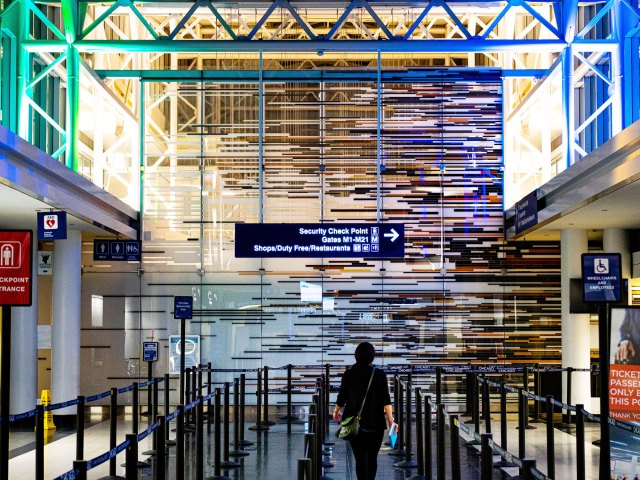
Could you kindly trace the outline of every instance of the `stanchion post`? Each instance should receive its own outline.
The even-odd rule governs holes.
[[[432,471],[433,467],[432,456],[432,409],[429,395],[424,400],[424,407],[425,425],[424,430],[425,442],[424,446],[425,474],[428,479],[432,479]]]
[[[547,394],[546,399],[546,423],[547,445],[547,475],[551,480],[555,479],[555,449],[554,436],[553,413],[553,396]]]
[[[118,388],[110,388],[110,433],[109,448],[112,449],[117,446],[117,420],[118,398]],[[109,460],[109,476],[116,476],[116,457],[114,457]]]
[[[534,478],[532,472],[531,474],[531,469],[536,468],[536,460],[534,459],[524,459],[522,460],[523,464],[523,469],[521,476],[522,480],[533,480]]]
[[[233,444],[235,448],[228,455],[235,457],[240,457],[250,455],[242,447],[240,428],[241,423],[240,420],[240,403],[239,380],[236,376],[233,383],[233,402],[234,408],[233,412],[234,436]]]
[[[288,363],[287,368],[287,423],[290,423],[292,419],[292,365]]]
[[[451,470],[452,480],[461,480],[460,452],[459,449],[459,440],[458,415],[450,415],[450,428]]]
[[[405,407],[404,411],[405,419],[405,428],[404,426],[405,434],[404,436],[405,440],[405,462],[410,464],[406,466],[415,466],[415,462],[411,461],[412,451],[412,404],[411,385],[408,380],[405,390]]]
[[[154,431],[155,441],[157,446],[156,467],[156,480],[166,480],[166,450],[164,438],[164,432],[167,428],[165,415],[157,415],[158,428]]]
[[[440,366],[436,367],[436,404],[439,405],[442,403],[442,369]]]
[[[417,474],[411,478],[414,480],[420,480],[425,478],[424,457],[424,431],[423,408],[422,395],[420,387],[415,387],[415,394],[416,418],[416,450]]]
[[[330,416],[331,416],[329,412],[330,408],[330,386],[331,364],[325,364],[325,375],[326,381],[324,391],[325,395],[324,400],[325,409],[324,413],[325,423],[324,429],[325,433],[325,443],[328,445],[334,445],[334,442],[329,440],[330,420]]]
[[[184,394],[185,401],[185,405],[191,404],[191,387],[190,389],[191,381],[191,367],[185,368],[184,377],[185,377],[184,386],[185,391]],[[185,411],[185,428],[187,428],[190,421],[190,413]]]
[[[537,396],[540,396],[540,383],[539,379],[540,375],[539,369],[540,369],[539,363],[536,363],[535,366],[534,375],[533,380],[534,378],[534,391]],[[534,403],[534,421],[539,423],[540,413],[540,402],[536,401]]]
[[[203,396],[203,374],[202,376],[204,366],[202,365],[201,364],[197,370],[197,384],[196,397]],[[197,417],[197,413],[196,411],[196,415]]]
[[[478,388],[479,383],[483,378],[474,372],[474,387],[473,410],[472,418],[474,425],[474,430],[479,433],[480,431],[480,412],[479,405],[480,401],[479,394],[479,386]]]
[[[262,369],[258,369],[257,374],[256,401],[256,424],[248,429],[255,431],[260,431],[267,430],[270,428],[261,421],[262,417]]]
[[[195,401],[200,392],[197,390],[197,367],[192,368],[191,381],[191,402]],[[191,409],[190,412],[191,425],[195,424],[195,418],[196,414],[195,409]]]
[[[73,477],[77,480],[87,480],[88,465],[86,460],[77,460],[73,462],[73,468],[77,473],[75,477]]]
[[[307,458],[302,458],[297,460],[297,480],[311,480],[311,459]]]
[[[489,383],[487,378],[485,376],[483,384],[483,415],[485,418],[485,433],[492,433],[491,428],[490,406]]]
[[[492,438],[492,433],[481,433],[481,471],[480,480],[492,480],[493,459],[492,450],[489,443]]]
[[[139,417],[138,419],[139,411],[139,386],[138,382],[133,382],[132,399],[132,433],[137,434],[139,429]]]
[[[229,390],[230,386],[229,382],[224,382],[224,389],[223,422],[223,461],[222,466],[225,468],[235,468],[240,466],[237,462],[230,460],[230,447],[229,449],[230,441],[230,392]]]
[[[203,426],[203,399],[202,395],[198,395],[198,402],[196,406],[196,419],[195,426],[196,430],[195,447],[195,461],[196,463],[195,468],[196,480],[203,480],[204,476],[204,449]]]
[[[263,424],[268,427],[276,423],[269,421],[269,366],[264,366],[264,380],[263,378],[264,385],[264,395],[263,416]]]
[[[153,388],[153,395],[152,404],[153,406],[152,411],[152,415],[150,415],[150,424],[153,424],[154,419],[157,419],[159,410],[158,407],[158,397],[159,379],[154,377],[152,386]],[[152,451],[157,451],[157,444],[158,436],[154,434],[152,438]]]
[[[36,431],[35,440],[36,444],[35,449],[36,458],[35,467],[35,480],[44,480],[44,405],[37,405],[36,410]]]
[[[522,459],[525,457],[525,450],[526,452],[525,443],[525,414],[526,416],[525,407],[525,398],[523,389],[519,389],[518,394],[518,452],[519,450],[518,457]]]
[[[126,439],[129,442],[126,448],[125,459],[126,464],[125,469],[125,476],[127,480],[137,480],[138,476],[137,472],[138,452],[137,433],[126,434]]]
[[[184,441],[185,431],[185,416],[184,405],[178,405],[178,410],[176,430],[176,479],[182,479],[184,475],[185,445]]]
[[[85,424],[84,420],[84,416],[85,396],[79,396],[77,397],[76,426],[76,460],[84,460],[84,428]]]
[[[404,385],[401,379],[399,379],[398,384],[399,412],[398,410],[398,422],[399,426],[404,426]],[[398,454],[400,455],[404,454],[405,443],[404,441],[405,435],[404,428],[400,428],[398,438]]]
[[[215,403],[214,410],[215,422],[214,435],[214,474],[217,478],[221,476],[221,392],[220,388],[215,388]]]
[[[571,406],[572,388],[572,379],[573,367],[568,367],[567,370],[566,394],[566,404]],[[571,410],[567,409],[566,412],[564,423],[569,426],[572,422],[571,415]]]
[[[471,416],[473,411],[472,407],[473,403],[472,396],[473,398],[473,392],[472,388],[473,376],[471,373],[466,373],[465,376],[466,391],[465,400],[465,407],[466,409],[464,415],[467,416]]]
[[[500,412],[501,420],[500,445],[503,449],[507,450],[507,392],[505,383],[501,381],[500,388]]]
[[[581,403],[576,406],[576,456],[577,480],[585,480],[586,471],[585,470],[585,444],[584,421],[584,407]]]
[[[446,476],[445,459],[445,419],[444,404],[438,404],[437,407],[437,480],[445,480]]]
[[[211,362],[208,362],[207,367],[207,395],[210,395],[213,390],[212,379],[212,366]],[[213,411],[212,410],[212,403],[210,396],[207,402],[207,430],[210,434],[211,426],[211,421]]]
[[[148,369],[147,382],[147,411],[148,425],[154,424],[153,423],[156,415],[152,413],[152,385],[148,383],[153,380],[153,362],[147,362]]]
[[[523,390],[527,392],[528,392],[528,382],[529,370],[527,366],[526,365],[523,369]],[[525,426],[526,428],[529,424],[528,413],[529,408],[528,403],[528,397],[525,396],[524,410]]]
[[[248,446],[254,443],[245,439],[245,420],[246,398],[246,376],[243,372],[240,377],[240,447]]]

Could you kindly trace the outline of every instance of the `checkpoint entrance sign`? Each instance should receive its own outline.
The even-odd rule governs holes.
[[[0,231],[0,306],[31,306],[32,300],[32,231],[28,230],[18,231]]]
[[[404,224],[386,223],[332,223],[330,224],[235,224],[235,257],[240,258],[282,257],[295,258],[346,257],[377,258],[404,258]]]
[[[143,362],[156,362],[158,359],[158,342],[143,342]]]
[[[584,299],[585,302],[618,302],[622,301],[621,254],[602,253],[604,254],[582,254],[582,272]]]

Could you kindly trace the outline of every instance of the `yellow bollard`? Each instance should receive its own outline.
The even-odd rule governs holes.
[[[44,430],[56,430],[53,420],[53,415],[51,411],[44,411]],[[51,405],[51,394],[50,390],[42,390],[40,401],[42,406],[46,406]]]

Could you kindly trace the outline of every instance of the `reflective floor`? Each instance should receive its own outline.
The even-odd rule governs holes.
[[[297,459],[303,456],[305,424],[293,424],[289,433],[285,422],[272,427],[268,432],[246,431],[245,438],[255,443],[245,449],[251,454],[240,459],[241,467],[222,471],[232,479],[297,479]],[[53,479],[70,470],[75,452],[76,439],[74,432],[55,432],[45,450],[45,478]],[[34,479],[34,434],[30,431],[11,433],[10,479]],[[575,436],[555,429],[556,459],[556,479],[575,479]],[[353,460],[348,443],[337,439],[327,458],[334,466],[326,470],[327,479],[356,479]],[[109,422],[99,420],[86,430],[85,458],[93,458],[108,451]],[[528,457],[536,458],[538,468],[546,473],[546,432],[543,424],[538,424],[536,429],[527,430],[526,439],[527,445],[526,452]],[[376,478],[381,480],[402,479],[415,475],[416,469],[400,469],[393,466],[401,459],[389,455],[389,447],[383,446],[379,456],[379,470]],[[587,479],[596,480],[599,456],[599,449],[590,443],[598,438],[598,426],[590,424],[586,426],[586,457]],[[460,450],[462,478],[472,480],[479,479],[478,457],[473,450],[465,447],[462,438]],[[169,479],[190,480],[196,478],[189,466],[184,475],[177,476],[175,469],[175,447],[171,447],[167,462]],[[205,441],[205,478],[213,475],[213,435]],[[517,453],[518,437],[514,418],[509,424],[508,437],[509,451]],[[119,418],[118,429],[118,442],[123,441],[125,433],[131,429],[130,418]],[[95,480],[108,474],[108,462],[90,471],[87,478]],[[194,458],[194,434],[189,434],[185,453],[188,460]],[[117,475],[124,475],[124,452],[117,457]],[[152,468],[139,469],[139,479],[153,479]],[[151,436],[141,442],[139,452],[151,449]],[[494,468],[494,479],[511,478],[506,473]],[[450,478],[450,447],[447,443],[447,478]],[[433,478],[435,478],[435,449],[436,440],[434,431],[433,442]],[[499,438],[498,424],[494,428],[494,437]],[[517,475],[517,469],[507,473]],[[141,454],[139,459],[144,460],[148,458]],[[155,460],[151,458],[152,466]]]

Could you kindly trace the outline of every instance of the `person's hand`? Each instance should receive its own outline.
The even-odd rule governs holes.
[[[633,344],[628,340],[624,340],[619,343],[617,354],[616,356],[619,361],[626,361],[629,356],[635,357],[636,353]]]
[[[399,431],[399,427],[397,423],[393,422],[392,422],[389,427],[389,431],[391,432],[394,431],[396,435],[397,435]]]
[[[342,419],[342,409],[341,409],[338,407],[336,407],[333,412],[333,420],[336,422],[340,422]]]

